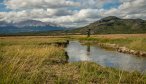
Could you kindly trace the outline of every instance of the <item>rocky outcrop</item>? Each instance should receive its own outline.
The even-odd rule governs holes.
[[[119,52],[124,53],[132,54],[138,56],[145,56],[146,58],[146,52],[142,51],[133,50],[126,47],[122,47],[116,44],[104,43],[98,43],[98,45],[104,47],[108,47],[114,49]]]

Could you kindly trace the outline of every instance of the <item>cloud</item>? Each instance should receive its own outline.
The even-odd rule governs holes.
[[[3,20],[10,22],[12,21],[13,22],[17,22],[29,19],[45,18],[51,18],[63,16],[70,15],[74,14],[73,11],[71,11],[63,9],[45,9],[47,10],[43,9],[34,9],[30,11],[28,10],[17,11],[16,13],[16,11],[6,12],[0,12],[0,18]]]
[[[146,9],[145,11],[146,7],[146,1],[144,0],[131,0],[127,1],[125,0],[121,0],[123,3],[117,8],[113,8],[109,10],[106,10],[104,14],[106,16],[111,15],[118,16],[122,18],[139,18],[146,19]]]
[[[83,9],[79,11],[72,15],[64,16],[62,16],[54,18],[48,18],[38,19],[40,20],[46,22],[44,21],[49,21],[58,23],[63,25],[68,24],[65,26],[74,26],[74,27],[78,25],[79,26],[83,26],[87,24],[97,20],[97,17],[98,19],[100,15],[98,15],[98,12],[101,10],[95,9]]]
[[[123,18],[139,18],[146,19],[146,1],[144,0],[85,0],[87,1],[83,0],[5,0],[4,3],[5,4],[7,9],[11,9],[11,11],[7,12],[0,12],[0,20],[4,20],[10,22],[15,22],[30,19],[38,20],[48,22],[52,22],[60,24],[64,26],[71,27],[76,27],[88,25],[88,24],[100,19],[101,18],[109,16],[117,16]],[[117,7],[112,6],[108,6],[112,3],[116,3],[114,2],[118,3]],[[105,4],[110,8],[104,8]]]
[[[24,10],[29,9],[35,9],[38,8],[36,9],[41,8],[55,8],[70,7],[74,7],[75,5],[75,7],[80,5],[80,3],[66,0],[58,0],[60,1],[56,0],[7,0],[6,2],[5,0],[6,7],[10,9],[16,10],[17,9],[21,10],[24,9]]]

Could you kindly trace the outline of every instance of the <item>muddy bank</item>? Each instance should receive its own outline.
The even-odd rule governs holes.
[[[104,43],[98,43],[99,46],[107,48],[110,48],[122,53],[124,53],[133,54],[133,55],[146,57],[146,52],[142,51],[133,50],[128,48],[124,46],[122,47],[116,44]]]
[[[59,47],[67,47],[68,43],[69,45],[69,40],[68,40],[64,42],[59,42],[47,43],[41,43],[38,45],[51,45]]]

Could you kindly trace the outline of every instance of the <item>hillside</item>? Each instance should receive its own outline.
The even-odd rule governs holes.
[[[90,24],[84,27],[79,28],[69,32],[73,33],[77,33],[86,34],[86,31],[89,29],[91,29],[91,33],[94,34],[124,34],[139,33],[146,33],[146,21],[141,19],[121,19],[117,17],[113,16],[109,16],[109,17],[104,18],[100,20]]]
[[[0,26],[1,32],[0,30],[0,35],[56,35],[73,34],[87,34],[88,29],[91,29],[91,33],[94,34],[135,34],[146,33],[146,21],[141,19],[122,19],[114,16],[111,16],[103,18],[102,19],[88,25],[87,26],[75,29],[71,28],[67,28],[56,25],[58,24],[48,23],[43,23],[45,22],[31,20],[27,21],[23,21],[18,23],[12,24],[0,21]]]

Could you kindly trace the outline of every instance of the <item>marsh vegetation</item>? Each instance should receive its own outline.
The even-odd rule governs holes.
[[[59,37],[39,36],[34,36],[36,37],[31,36],[28,36],[24,37],[0,37],[0,84],[52,84],[72,84],[76,83],[85,84],[94,84],[98,83],[103,84],[103,83],[114,84],[118,83],[139,84],[145,84],[146,82],[146,75],[138,73],[139,72],[128,72],[115,69],[101,66],[95,63],[89,62],[81,62],[67,63],[67,60],[65,56],[65,50],[63,46],[48,45],[45,43],[65,42],[70,36],[66,37]],[[126,42],[133,42],[130,44],[136,46],[133,44],[131,44],[135,41],[127,40],[117,40],[117,37],[116,40],[99,40],[102,42],[112,42],[119,43],[123,46],[123,41],[126,45]],[[87,39],[83,36],[73,36],[72,35],[70,39],[73,37],[75,39]],[[134,42],[137,44],[144,42],[145,45],[145,38],[139,42]],[[97,40],[96,36],[95,36],[90,39],[87,40]],[[136,48],[139,49],[145,50],[145,48],[140,48],[144,46]],[[40,44],[44,44],[45,45],[40,45]],[[133,46],[130,48],[134,48]]]

